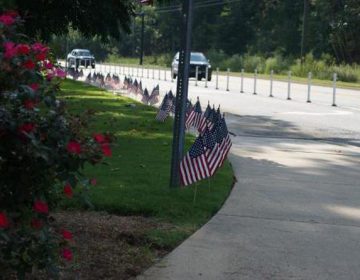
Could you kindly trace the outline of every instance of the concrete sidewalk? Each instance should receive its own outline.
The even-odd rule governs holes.
[[[334,144],[311,140],[298,140],[284,137],[274,138],[267,136],[254,137],[246,135],[233,138],[233,147],[230,156],[238,181],[223,208],[204,226],[160,262],[141,275],[138,279],[154,280],[169,279],[179,280],[204,279],[224,280],[237,279],[331,279],[341,280],[360,279],[360,148],[346,144]]]

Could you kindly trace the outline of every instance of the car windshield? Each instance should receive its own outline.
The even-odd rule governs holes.
[[[89,51],[79,51],[78,54],[80,56],[90,56],[91,55]]]
[[[194,61],[207,62],[207,60],[203,54],[199,53],[191,53],[191,61]]]

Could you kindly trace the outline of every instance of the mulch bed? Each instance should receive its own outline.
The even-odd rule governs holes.
[[[75,250],[74,259],[71,264],[61,268],[60,279],[67,280],[79,279],[94,280],[115,279],[117,280],[130,279],[141,273],[158,259],[168,253],[169,248],[160,248],[150,242],[146,236],[146,232],[153,229],[163,228],[164,230],[173,228],[173,226],[165,223],[160,223],[154,219],[137,216],[118,216],[109,214],[102,212],[59,212],[54,215],[56,223],[65,228],[71,230],[74,236],[74,244]],[[38,274],[37,279],[43,279]]]

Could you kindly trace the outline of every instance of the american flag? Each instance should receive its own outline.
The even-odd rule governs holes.
[[[212,110],[209,103],[208,103],[207,107],[204,113],[203,114],[198,130],[201,133],[205,130],[207,126],[207,122],[209,117],[212,112]]]
[[[136,92],[138,94],[144,95],[143,94],[142,82],[140,81],[138,84],[138,86]]]
[[[131,85],[130,89],[130,93],[134,93],[137,94],[138,84],[137,80],[135,79],[133,83]]]
[[[141,101],[145,104],[148,104],[149,98],[150,97],[148,91],[146,87],[143,93],[143,96]]]
[[[220,166],[221,166],[226,158],[229,151],[232,145],[232,143],[230,137],[224,117],[220,117],[218,124],[215,129],[216,138],[216,142],[218,143],[220,151],[221,151],[221,159]]]
[[[202,111],[200,103],[198,97],[196,104],[195,103],[194,114],[194,119],[192,123],[192,126],[196,128],[198,130],[202,120]]]
[[[170,99],[172,103],[170,112],[174,114],[175,112],[175,102],[176,104],[175,99],[175,97],[172,92],[171,89],[168,94],[168,98]]]
[[[149,98],[149,104],[152,105],[153,105],[159,102],[159,93],[160,95],[159,89],[159,85],[157,85],[152,91],[152,92]]]
[[[215,131],[211,131],[207,128],[206,128],[203,134],[204,142],[206,150],[206,158],[210,175],[214,175],[217,169],[220,165],[222,160],[222,155],[219,144],[216,142],[216,138]]]
[[[210,173],[208,167],[206,159],[205,149],[203,141],[203,136],[199,135],[192,146],[189,151],[185,156],[180,163],[180,176],[182,185],[186,186],[196,182],[203,179],[210,177]]]
[[[159,110],[155,119],[159,121],[164,122],[166,118],[167,118],[171,109],[172,103],[173,102],[169,99],[167,93],[164,97],[164,98],[161,105],[160,104]]]
[[[185,128],[188,129],[191,127],[194,119],[195,114],[194,110],[194,106],[192,104],[190,100],[187,100],[186,108],[185,121]]]

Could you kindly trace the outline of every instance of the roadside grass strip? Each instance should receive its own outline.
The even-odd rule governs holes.
[[[161,228],[148,233],[149,239],[156,243],[173,248],[203,224],[218,211],[229,194],[233,184],[233,171],[228,161],[221,167],[215,175],[208,180],[201,181],[190,188],[169,188],[170,165],[172,142],[172,131],[173,119],[167,119],[163,124],[155,121],[156,109],[122,96],[116,96],[104,90],[80,82],[65,80],[62,85],[62,97],[66,101],[70,112],[75,113],[80,113],[90,109],[96,112],[90,123],[89,134],[98,131],[113,133],[116,138],[112,148],[113,156],[107,159],[105,164],[85,167],[86,174],[97,179],[97,185],[90,190],[90,199],[95,210],[121,215],[137,215],[155,218],[174,225],[176,229],[169,232]],[[79,201],[66,202],[65,208],[81,208]],[[189,149],[195,137],[187,133],[185,150]],[[196,194],[196,200],[194,203],[194,194]]]

